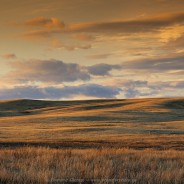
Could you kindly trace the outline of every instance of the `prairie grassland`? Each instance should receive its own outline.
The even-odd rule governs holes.
[[[119,183],[132,183],[134,178],[137,183],[183,183],[184,179],[184,99],[180,98],[160,98],[156,99],[140,99],[118,100],[102,100],[80,101],[46,101],[26,100],[0,101],[0,183],[48,183],[51,178],[59,178],[63,179],[72,178],[87,178],[91,179],[108,178],[121,178],[130,180]]]
[[[60,147],[76,147],[80,146],[85,148],[90,146],[97,147],[103,144],[103,146],[111,146],[141,149],[144,148],[171,149],[184,149],[184,99],[179,98],[164,99],[160,98],[160,99],[104,100],[55,102],[49,101],[20,100],[12,101],[4,101],[0,102],[0,145],[6,146],[12,144],[18,145],[19,143],[29,145],[43,143],[43,144],[56,145]]]
[[[39,148],[23,147],[25,148],[9,149],[0,150],[0,183],[55,183],[53,182],[64,183],[59,181],[63,179],[86,179],[89,181],[95,179],[99,181],[94,183],[108,183],[107,179],[109,179],[110,183],[115,183],[112,179],[120,179],[123,181],[117,183],[141,183],[139,184],[148,183],[152,184],[161,183],[183,183],[184,179],[184,155],[182,151],[171,150],[163,151],[158,151],[149,149],[145,150],[117,149],[65,149],[67,150],[44,148]],[[106,179],[107,182],[103,182],[99,179]]]

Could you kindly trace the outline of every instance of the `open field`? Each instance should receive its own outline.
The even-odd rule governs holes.
[[[184,99],[180,98],[155,98],[151,99],[108,100],[76,101],[46,101],[26,100],[0,101],[0,170],[2,171],[0,175],[1,183],[21,183],[44,183],[51,178],[114,178],[135,179],[137,183],[182,183],[184,180]],[[128,180],[123,183],[132,183],[134,180],[128,181]]]
[[[111,179],[108,183],[114,183],[116,182],[109,182],[114,178],[123,180],[116,183],[138,183],[142,184],[147,183],[153,184],[162,183],[183,183],[184,175],[184,155],[182,151],[170,150],[165,151],[147,150],[114,149],[72,149],[66,150],[43,148],[32,148],[24,148],[0,150],[0,183],[6,182],[13,183],[53,183],[60,179],[99,179]],[[98,181],[94,183],[104,183]]]

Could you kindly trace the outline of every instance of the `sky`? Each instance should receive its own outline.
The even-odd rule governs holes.
[[[0,99],[32,99],[67,100],[76,100],[105,98],[137,98],[160,97],[182,97],[184,93],[184,0],[51,0],[0,0],[0,37],[1,41],[0,46]]]

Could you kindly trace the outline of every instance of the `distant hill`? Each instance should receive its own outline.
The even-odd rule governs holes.
[[[115,111],[119,109],[122,109],[123,111],[130,110],[138,111],[142,110],[150,112],[151,111],[166,111],[180,109],[180,110],[184,109],[184,98],[147,98],[145,99],[124,99],[116,100],[118,99],[96,100],[92,100],[70,101],[48,101],[23,99],[2,101],[0,99],[0,116],[15,115],[22,115],[29,114],[39,113],[43,113],[45,110],[48,114],[50,109],[51,111],[52,114],[54,108],[56,111],[61,110],[74,112],[83,110],[87,111],[102,110],[106,111],[110,110]]]

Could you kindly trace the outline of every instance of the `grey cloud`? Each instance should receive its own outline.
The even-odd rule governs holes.
[[[81,95],[99,98],[116,98],[116,94],[117,96],[120,92],[121,90],[120,88],[116,88],[105,86],[94,84],[90,84],[86,85],[72,86],[68,86],[61,88],[51,87],[41,88],[33,86],[15,87],[12,89],[0,89],[0,99],[18,99],[22,98],[33,99],[56,99],[71,98],[71,99],[77,95]]]
[[[32,60],[28,61],[19,61],[11,62],[10,64],[12,69],[9,73],[4,76],[3,80],[12,81],[24,83],[29,82],[59,83],[66,82],[73,82],[79,80],[85,81],[90,80],[92,75],[97,75],[101,76],[108,75],[111,70],[115,69],[119,69],[118,65],[115,65],[101,64],[89,66],[90,67],[80,65],[75,63],[64,63],[63,61],[57,60]]]
[[[183,88],[184,90],[184,80],[182,81],[177,82],[173,85],[178,88]]]
[[[180,90],[180,94],[182,89],[184,93],[184,81],[174,81],[162,82],[158,81],[154,82],[142,81],[126,81],[125,85],[119,86],[105,86],[97,84],[84,84],[76,86],[54,87],[46,87],[42,88],[37,86],[15,86],[14,88],[8,89],[0,89],[0,99],[18,99],[22,98],[35,99],[51,99],[55,100],[62,99],[73,99],[74,97],[79,95],[86,96],[93,98],[117,98],[117,95],[124,94],[124,97],[127,98],[148,97],[152,97],[156,95],[160,95],[164,97],[164,92],[162,95],[162,92],[173,91]],[[179,94],[173,92],[173,96],[178,96]],[[144,90],[145,86],[148,90]]]
[[[133,88],[138,87],[142,87],[147,86],[148,82],[149,81],[135,80],[128,80],[130,81],[126,81],[122,83],[124,87],[126,87],[131,88],[129,87]]]
[[[101,63],[102,64],[98,64],[91,66],[87,67],[88,70],[90,74],[94,75],[98,75],[100,76],[105,75],[109,75],[109,72],[114,69],[119,70],[117,69],[121,69],[121,65],[112,65]]]
[[[171,91],[175,91],[172,96],[179,96],[177,93],[177,91],[182,91],[182,89],[184,93],[184,80],[182,81],[168,81],[164,82],[160,81],[154,81],[156,82],[137,80],[138,81],[130,80],[120,82],[119,80],[115,86],[121,87],[122,91],[121,93],[126,97],[124,98],[128,98],[147,97],[152,97],[156,95],[157,95],[166,96],[167,92]],[[165,92],[165,95],[164,94],[163,92]],[[182,92],[178,93],[181,94],[181,93]]]
[[[123,63],[123,67],[126,69],[132,69],[147,70],[148,72],[152,71],[153,72],[157,72],[173,70],[184,70],[184,55],[177,55],[179,56],[174,56],[162,58],[147,59],[143,59],[139,60],[131,61]]]
[[[156,90],[160,89],[158,90],[165,89],[170,89],[168,88],[177,89],[184,89],[184,80],[182,81],[174,81],[160,82],[161,81],[157,82],[153,82],[148,84],[148,87],[154,89],[158,89]]]
[[[136,80],[130,80],[128,81],[122,82],[122,87],[124,95],[127,98],[133,98],[141,96],[148,96],[152,93],[149,93],[145,94],[142,89],[142,88],[147,87],[148,87],[148,81]]]
[[[55,60],[34,60],[32,61],[24,62],[22,61],[12,62],[10,66],[14,69],[5,77],[10,78],[23,82],[30,81],[47,82],[60,83],[65,81],[66,82],[72,82],[77,80],[81,80],[85,81],[90,79],[90,76],[85,69],[81,66],[77,64],[73,63],[65,63],[61,61]]]
[[[134,98],[140,95],[140,92],[138,90],[134,89],[128,89],[123,91],[125,95],[126,98]]]
[[[179,79],[181,80],[171,81],[156,81],[154,82],[142,80],[127,80],[125,81],[118,85],[114,85],[113,87],[116,87],[121,88],[120,94],[124,94],[124,97],[127,98],[149,97],[162,96],[162,97],[171,96],[175,97],[180,96],[182,96],[184,91],[184,80],[183,80]],[[170,95],[167,95],[167,91],[168,93]],[[173,93],[170,93],[171,92]]]

